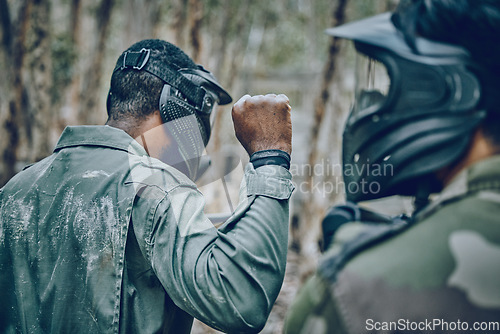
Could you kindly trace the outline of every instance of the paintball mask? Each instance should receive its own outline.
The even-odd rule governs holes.
[[[441,186],[433,176],[434,172],[458,160],[469,144],[471,135],[486,114],[480,107],[482,90],[475,66],[466,50],[457,46],[437,42],[417,37],[415,48],[410,47],[392,22],[390,12],[327,30],[327,34],[352,40],[357,51],[355,100],[343,133],[343,171],[347,200],[355,202],[393,195],[417,196],[421,192],[429,193],[440,190]]]
[[[145,71],[159,78],[165,83],[162,90],[159,101],[159,109],[164,129],[172,140],[175,150],[170,149],[168,153],[170,156],[165,159],[170,164],[185,173],[190,179],[195,180],[200,176],[200,162],[205,148],[210,138],[212,121],[214,114],[215,106],[219,104],[223,105],[231,102],[232,98],[218,83],[214,76],[200,65],[195,68],[179,68],[172,64],[161,63],[153,57],[155,50],[143,49],[139,51],[125,51],[123,58],[123,64],[118,64],[114,71],[129,68],[140,71]]]

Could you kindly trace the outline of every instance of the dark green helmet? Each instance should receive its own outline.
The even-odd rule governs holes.
[[[487,114],[481,109],[482,90],[478,74],[480,70],[472,61],[467,51],[463,48],[418,37],[414,47],[409,46],[391,21],[391,12],[326,30],[327,34],[354,41],[358,53],[355,101],[345,127],[343,138],[343,168],[347,199],[354,202],[396,195],[416,196],[423,191],[428,193],[440,190],[441,185],[434,178],[435,172],[459,159],[469,145],[471,135]]]

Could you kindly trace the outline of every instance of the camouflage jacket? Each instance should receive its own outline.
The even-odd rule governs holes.
[[[317,273],[302,287],[288,313],[285,328],[287,333],[500,333],[500,155],[476,164],[459,174],[432,203],[415,217],[414,223],[385,226],[357,223],[344,224],[335,236],[335,240],[320,262]],[[341,258],[345,252],[353,254],[344,264]]]
[[[281,166],[263,166],[256,169],[250,164],[246,168],[240,204],[231,218],[216,230],[204,213],[204,200],[201,193],[185,175],[155,159],[149,157],[143,147],[121,130],[107,126],[67,127],[62,135],[53,154],[15,176],[0,192],[0,333],[189,333],[194,316],[213,327],[230,332],[256,332],[263,327],[281,287],[285,269],[288,234],[288,199],[293,189],[290,173]]]

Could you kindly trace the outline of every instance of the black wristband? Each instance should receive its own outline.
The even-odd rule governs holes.
[[[276,149],[272,149],[270,150],[264,150],[258,151],[254,153],[250,156],[250,161],[254,166],[256,168],[266,165],[278,165],[288,169],[290,168],[290,163],[291,159],[289,154],[284,151]]]

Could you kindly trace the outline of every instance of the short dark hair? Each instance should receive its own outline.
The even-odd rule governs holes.
[[[488,87],[492,84],[500,89],[500,41],[500,1],[496,0],[401,0],[393,17],[394,22],[410,45],[415,41],[416,36],[420,35],[431,40],[462,46],[469,52],[473,60],[487,71],[490,77],[487,84],[482,83],[486,90],[494,92],[495,100],[497,88]],[[500,145],[500,110],[500,101],[488,104],[488,115],[481,125],[484,134],[491,139],[495,145]]]
[[[130,118],[141,120],[151,114],[159,108],[158,103],[164,83],[161,79],[145,71],[139,71],[132,69],[122,69],[114,72],[111,78],[107,107],[108,119],[116,121]],[[144,48],[151,49],[151,59],[154,59],[153,65],[161,67],[162,65],[181,68],[196,68],[196,65],[191,58],[184,53],[181,49],[174,45],[165,41],[157,39],[147,39],[136,43],[129,47],[126,51],[139,51]],[[123,63],[124,52],[117,60],[117,65]]]

